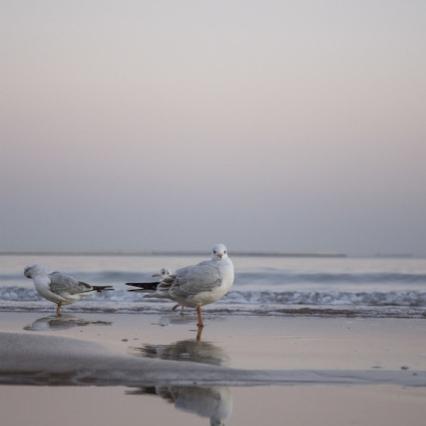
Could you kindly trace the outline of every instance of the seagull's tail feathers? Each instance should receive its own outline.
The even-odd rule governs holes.
[[[132,289],[128,291],[155,291],[160,283],[159,280],[158,282],[154,282],[136,283],[126,283],[126,285],[130,286],[137,287],[136,289]]]
[[[109,285],[103,286],[95,286],[93,285],[92,287],[94,291],[100,292],[110,290],[114,290],[114,288],[113,287]]]

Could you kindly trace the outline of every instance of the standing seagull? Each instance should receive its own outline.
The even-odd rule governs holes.
[[[227,249],[224,244],[218,244],[213,247],[212,254],[212,258],[193,266],[188,266],[177,270],[174,274],[170,274],[160,281],[148,283],[125,283],[139,289],[134,291],[156,291],[151,297],[166,298],[172,299],[182,306],[197,308],[197,325],[200,329],[204,326],[201,309],[203,305],[209,304],[215,302],[223,297],[229,291],[233,284],[234,280],[234,269],[233,264],[227,253]]]
[[[78,280],[68,275],[58,272],[48,273],[44,267],[36,264],[25,268],[24,275],[28,278],[32,279],[34,283],[37,292],[41,296],[57,305],[56,313],[57,317],[61,317],[61,306],[80,300],[81,297],[105,290],[112,290],[112,286],[94,286]]]

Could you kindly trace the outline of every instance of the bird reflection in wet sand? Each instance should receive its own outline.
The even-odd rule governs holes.
[[[229,387],[223,386],[205,387],[207,386],[174,386],[159,386],[145,387],[126,392],[129,395],[156,395],[175,405],[176,408],[183,411],[193,413],[199,416],[209,418],[211,426],[225,425],[232,413],[232,396]],[[133,349],[134,353],[140,356],[168,360],[183,361],[215,365],[220,366],[226,366],[230,364],[230,358],[222,348],[210,342],[203,342],[199,340],[183,340],[167,345],[145,345],[142,347]]]
[[[223,366],[227,366],[230,362],[230,358],[223,349],[209,342],[196,341],[192,340],[183,340],[167,345],[151,345],[147,344],[139,348],[133,348],[133,352],[134,354],[149,358],[156,358],[168,360],[185,361]]]
[[[161,397],[167,401],[174,404],[177,409],[187,412],[195,414],[201,417],[206,417],[210,419],[210,426],[225,426],[232,413],[232,396],[229,388],[222,386],[212,387],[190,386],[155,386],[142,388],[134,391],[127,391],[126,395],[156,395]]]
[[[61,317],[51,316],[42,317],[35,320],[33,323],[26,326],[22,329],[29,331],[57,330],[61,330],[68,329],[76,327],[81,327],[91,325],[111,325],[112,322],[98,320],[92,321],[72,316],[66,315]]]

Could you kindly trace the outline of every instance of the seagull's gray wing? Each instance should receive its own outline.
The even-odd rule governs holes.
[[[177,270],[170,291],[172,296],[180,298],[185,298],[193,296],[202,292],[211,291],[222,284],[222,278],[217,266],[210,262],[204,262],[194,266],[190,266]]]
[[[73,294],[77,294],[86,292],[94,290],[92,286],[86,283],[79,281],[72,277],[63,273],[59,272],[53,272],[49,274],[50,282],[49,286],[51,291],[57,294],[64,293]]]
[[[156,289],[158,293],[163,293],[167,294],[169,290],[174,284],[176,280],[176,276],[174,273],[173,275],[169,275],[164,278],[157,287],[157,289]]]

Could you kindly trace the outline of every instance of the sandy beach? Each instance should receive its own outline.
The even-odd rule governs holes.
[[[426,421],[426,55],[426,1],[175,1],[0,1],[0,426],[422,426]]]
[[[426,413],[426,332],[424,320],[406,319],[378,319],[230,316],[208,315],[201,340],[197,342],[193,314],[142,315],[96,314],[66,315],[60,320],[46,314],[28,313],[0,313],[0,401],[3,426],[26,424],[39,425],[63,424],[133,424],[137,422],[163,424],[233,424],[318,424],[322,425],[361,424],[389,425],[416,424]],[[64,415],[70,408],[73,416]]]

